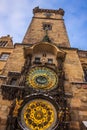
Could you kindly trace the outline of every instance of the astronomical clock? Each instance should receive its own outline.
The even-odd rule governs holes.
[[[56,72],[49,68],[45,67],[35,67],[31,69],[28,74],[26,80],[27,85],[33,88],[34,89],[45,91],[47,91],[45,90],[49,91],[57,87],[58,81],[58,77],[56,73]]]
[[[56,49],[56,54],[55,56],[55,51],[51,52],[50,45],[48,44],[44,45],[45,43],[43,44],[43,49],[45,53],[46,54],[41,56],[42,52],[40,52],[38,51],[40,51],[39,47],[42,48],[38,45],[35,46],[31,48],[33,51],[30,51],[30,48],[26,48],[24,52],[25,56],[25,63],[23,67],[20,75],[18,74],[14,74],[19,77],[18,78],[19,82],[19,86],[15,87],[16,88],[13,87],[14,90],[9,90],[8,92],[10,96],[8,96],[15,100],[14,101],[12,107],[10,111],[8,120],[7,121],[7,130],[68,130],[69,110],[67,106],[67,102],[64,91],[64,78],[63,63],[65,54],[57,50]],[[36,52],[40,53],[40,57],[38,58],[37,59],[37,54]],[[48,50],[46,50],[46,45],[48,45]],[[54,59],[50,59],[50,54],[51,56]],[[39,60],[43,58],[46,60]],[[39,49],[36,51],[35,49]],[[14,94],[11,92],[15,92]],[[34,49],[35,51],[35,53],[34,54]]]
[[[36,93],[29,96],[23,101],[21,109],[18,118],[19,116],[18,121],[21,128],[29,130],[50,130],[54,128],[56,128],[57,123],[58,119],[58,111],[59,107],[58,106],[54,101],[52,97],[50,98],[46,93],[45,95],[45,91],[49,91],[52,90],[57,87],[58,81],[58,77],[55,71],[49,68],[41,66],[37,66],[30,69],[26,77],[26,81],[27,87],[30,87],[33,91],[33,89],[36,90]]]
[[[20,112],[18,116],[18,120],[19,124],[22,129],[33,130],[49,130],[54,128],[55,130],[56,126],[57,122],[58,124],[57,120],[58,122],[58,110],[57,106],[58,107],[56,103],[53,103],[53,99],[51,99],[44,95],[33,95],[30,97],[28,97],[28,101],[25,103],[24,101],[22,106]]]

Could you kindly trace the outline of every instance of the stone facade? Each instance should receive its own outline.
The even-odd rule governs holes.
[[[81,125],[83,121],[87,121],[87,70],[87,51],[81,50],[77,48],[71,48],[70,45],[63,19],[64,11],[61,9],[57,10],[39,9],[39,7],[35,7],[33,11],[34,15],[25,35],[22,43],[21,44],[17,43],[13,45],[12,38],[9,36],[1,37],[0,40],[0,130],[19,130],[23,129],[19,127],[19,123],[16,127],[15,122],[17,125],[16,119],[20,115],[18,114],[20,107],[21,109],[21,104],[22,100],[24,102],[26,97],[30,96],[30,98],[32,94],[36,94],[43,95],[43,97],[48,95],[48,99],[50,96],[54,97],[54,102],[56,101],[59,105],[58,112],[61,108],[61,112],[62,112],[67,116],[69,116],[68,120],[64,118],[61,124],[59,122],[60,126],[63,122],[68,122],[69,126],[70,127],[63,126],[65,127],[56,126],[55,129],[65,130],[69,129],[70,130],[85,130],[85,125],[83,129]],[[38,91],[38,89],[32,89],[30,86],[26,85],[26,79],[28,72],[31,72],[32,68],[36,68],[34,67],[38,68],[42,67],[43,68],[48,68],[54,71],[58,76],[58,86],[54,90],[53,88],[53,93],[49,90],[48,92],[48,89],[43,91],[42,90]],[[69,109],[68,114],[64,113],[65,112],[67,113],[66,109]],[[36,126],[35,129],[32,128],[32,130],[37,130],[36,129]],[[66,102],[64,106],[64,101],[68,102],[67,103]],[[47,80],[46,78],[43,82]],[[61,122],[59,117],[58,117],[60,122]],[[42,81],[37,81],[41,82],[42,84]],[[29,89],[26,87],[30,87]],[[55,93],[54,95],[52,94]],[[60,97],[63,96],[62,98]]]
[[[63,17],[64,13],[65,12],[61,9],[54,11],[56,10],[43,10],[45,9],[39,10],[41,9],[37,8],[33,10],[34,14],[33,19],[32,17],[32,21],[24,37],[23,42],[23,43],[27,44],[25,43],[36,44],[34,43],[42,41],[44,36],[45,36],[45,30],[43,30],[43,25],[46,24],[51,25],[52,27],[52,29],[48,31],[48,35],[50,39],[52,42],[53,43],[54,43],[60,46],[66,46],[64,47],[68,46],[69,47],[70,45],[67,34],[66,29],[64,23]],[[61,12],[63,13],[60,13]]]

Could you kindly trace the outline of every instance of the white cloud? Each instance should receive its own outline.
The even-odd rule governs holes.
[[[1,18],[0,23],[0,36],[10,34],[12,37],[13,35],[14,42],[16,42],[18,41],[16,40],[20,40],[17,42],[19,42],[21,42],[23,38],[25,31],[25,29],[27,29],[29,23],[31,18],[32,18],[32,9],[36,6],[40,5],[44,5],[44,4],[43,0],[1,0],[0,3],[0,14]]]
[[[19,33],[19,31],[21,36],[21,32],[22,34],[25,26],[26,21],[25,21],[27,17],[32,15],[31,13],[32,9],[30,8],[32,8],[31,3],[31,1],[23,0],[24,1],[18,0],[7,0],[9,1],[5,0],[1,0],[0,3],[0,14],[1,18],[0,23],[0,35],[6,35],[10,33],[14,38],[14,33],[15,35],[16,38]],[[16,42],[17,40],[15,37]],[[26,18],[26,14],[27,16]],[[21,40],[21,37],[20,38]]]

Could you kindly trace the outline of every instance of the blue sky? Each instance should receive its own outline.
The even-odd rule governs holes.
[[[10,34],[13,38],[13,42],[16,43],[21,43],[25,34],[26,31],[28,27],[30,22],[33,15],[32,13],[32,9],[37,6],[41,7],[39,8],[53,9],[57,9],[61,8],[64,9],[65,13],[65,14],[64,18],[66,27],[70,42],[72,48],[73,47],[78,48],[83,50],[87,50],[87,0],[77,0],[79,1],[73,0],[0,0],[0,37],[4,35],[6,36],[6,35]]]

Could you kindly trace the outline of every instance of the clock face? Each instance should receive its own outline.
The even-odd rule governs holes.
[[[33,68],[30,70],[28,75],[27,76],[26,81],[27,85],[36,89],[38,89],[47,90],[52,89],[56,87],[58,83],[58,77],[56,73],[52,70],[50,68],[42,67],[37,67]]]
[[[55,125],[57,121],[57,112],[54,106],[50,101],[43,99],[37,98],[39,99],[34,99],[30,101],[27,102],[24,106],[21,111],[21,123],[23,128],[26,128],[26,130],[51,130]]]

